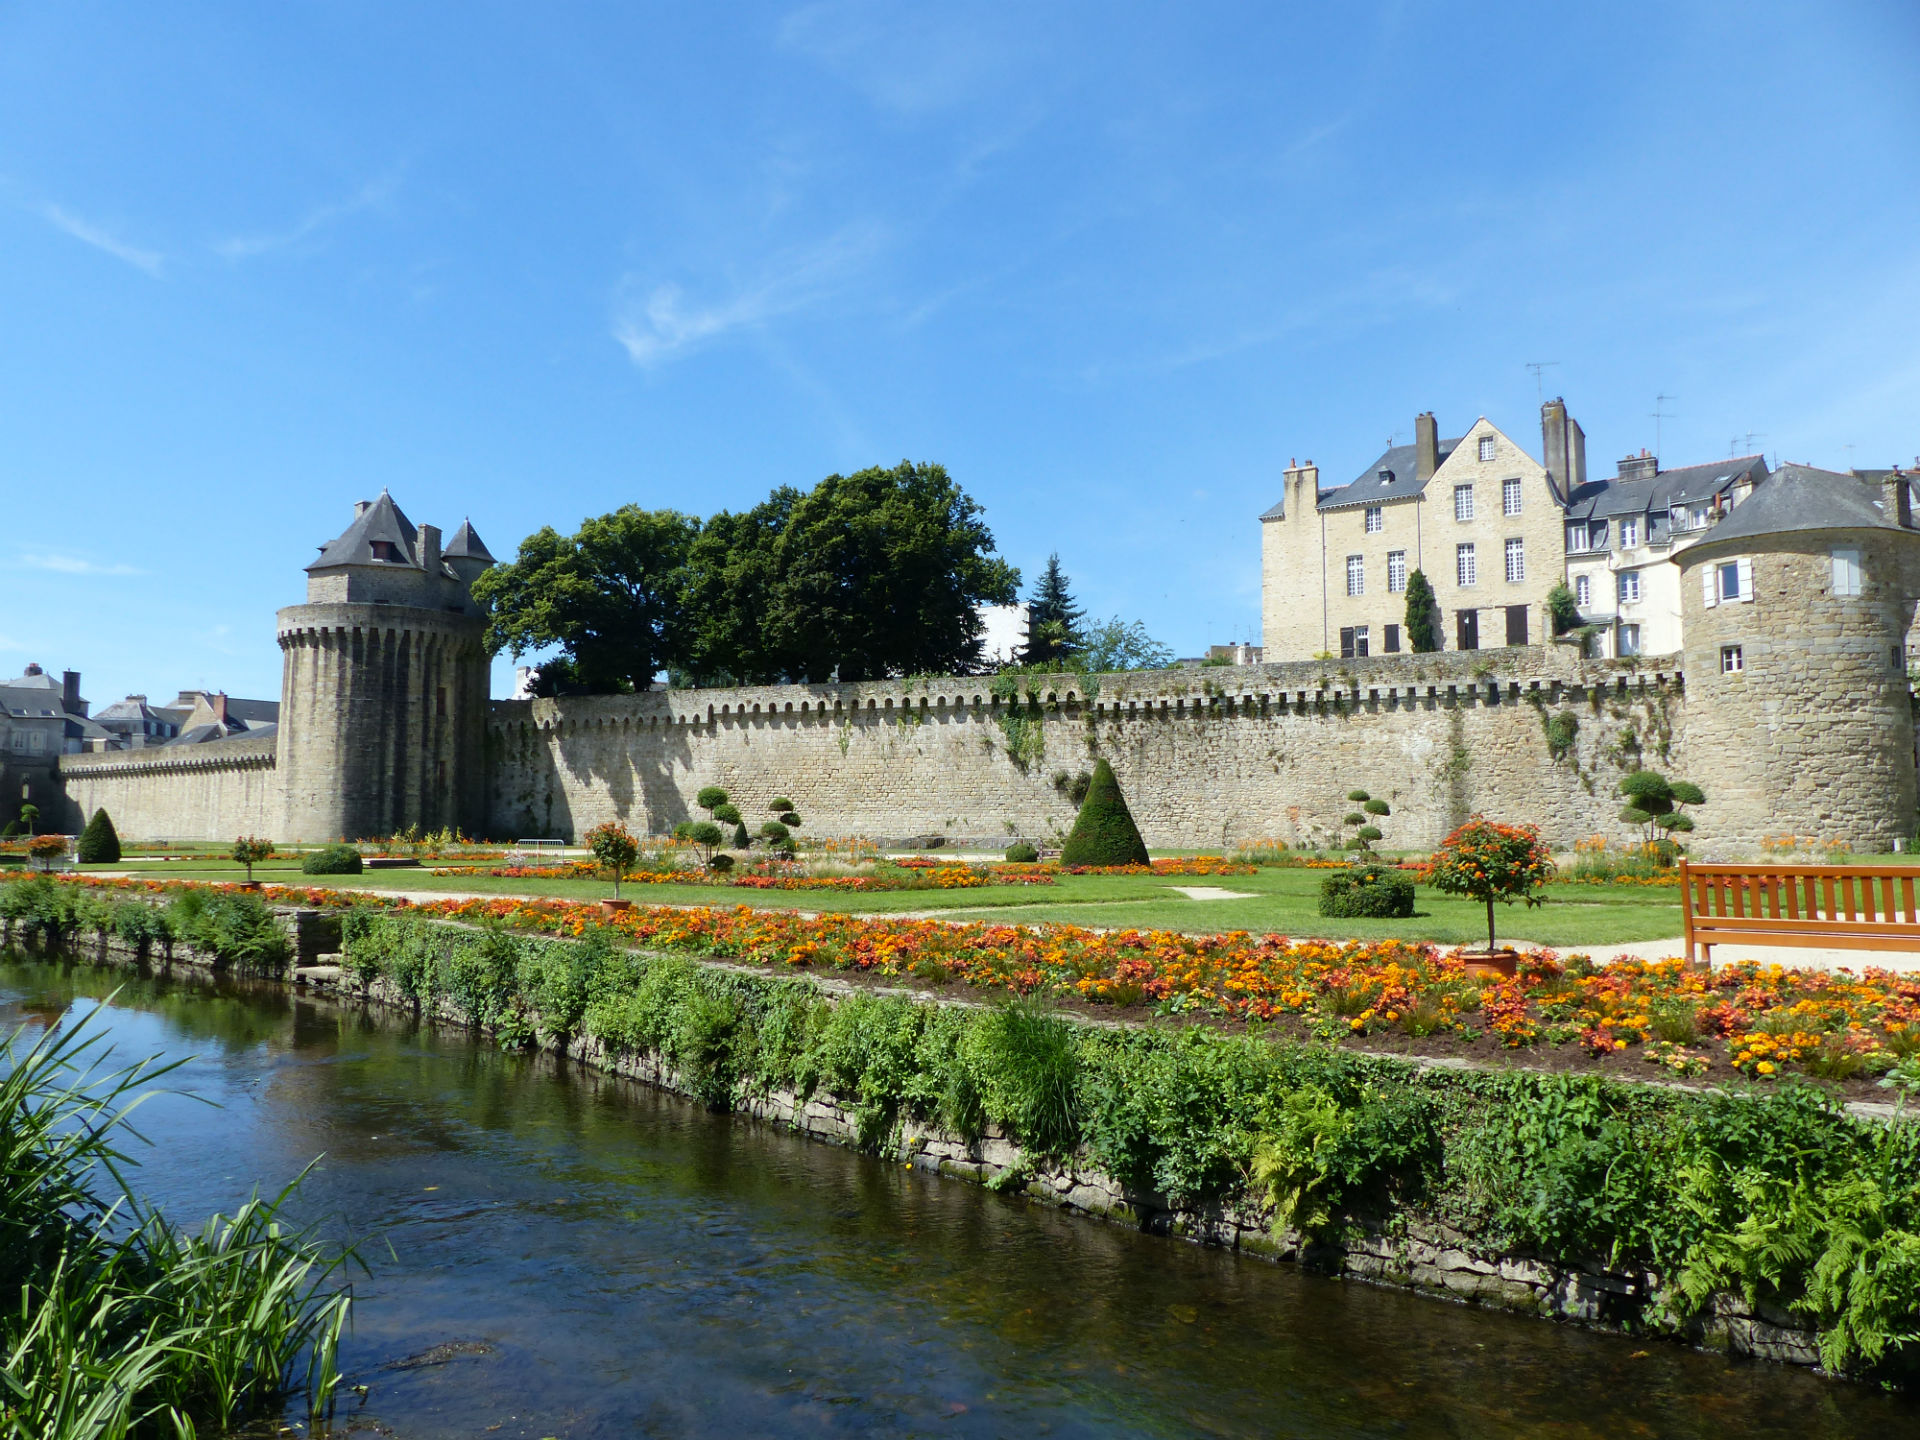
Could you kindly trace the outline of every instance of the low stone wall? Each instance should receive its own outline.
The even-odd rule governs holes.
[[[65,826],[77,831],[97,809],[106,808],[123,840],[230,841],[244,833],[272,837],[280,822],[283,808],[273,738],[238,738],[191,746],[163,747],[62,757],[57,773],[66,798]]]
[[[993,677],[928,677],[848,685],[782,686],[494,703],[489,724],[492,829],[501,836],[576,836],[609,819],[655,834],[703,814],[694,798],[703,785],[720,785],[756,820],[776,795],[794,800],[811,835],[923,836],[1004,846],[1011,839],[1061,836],[1075,817],[1067,782],[1101,755],[1110,761],[1150,846],[1216,848],[1272,837],[1296,846],[1339,838],[1349,790],[1361,785],[1393,806],[1386,845],[1429,849],[1472,812],[1537,823],[1559,847],[1596,833],[1625,842],[1633,833],[1619,821],[1618,777],[1644,763],[1666,766],[1683,740],[1681,676],[1617,661],[1582,661],[1565,645],[1488,651],[1107,675],[1021,676],[1018,695],[995,694]],[[1564,719],[1550,741],[1548,719]]]
[[[1480,1240],[1419,1214],[1398,1214],[1391,1224],[1341,1244],[1314,1242],[1292,1230],[1276,1234],[1264,1207],[1180,1210],[1156,1195],[1132,1194],[1101,1170],[1039,1162],[995,1126],[976,1142],[908,1120],[890,1137],[890,1153],[953,1178],[1021,1192],[1044,1204],[1151,1233],[1274,1261],[1296,1262],[1322,1273],[1604,1330],[1649,1333],[1649,1309],[1660,1279],[1646,1272],[1558,1266],[1488,1248]],[[1673,1338],[1731,1354],[1807,1366],[1819,1364],[1816,1336],[1789,1314],[1750,1306],[1738,1295],[1724,1294]],[[295,982],[344,1004],[363,1003],[439,1026],[476,1032],[449,1004],[427,1010],[385,980],[360,988],[345,971],[311,962],[338,959],[319,947],[339,944],[339,919],[313,911],[282,910],[306,975]],[[859,1126],[852,1109],[831,1095],[776,1091],[736,1098],[736,1112],[793,1129],[817,1141],[860,1148]],[[691,1098],[696,1090],[655,1054],[615,1054],[584,1036],[560,1047],[535,1042],[580,1064]],[[213,975],[215,960],[184,946],[148,955],[116,939],[94,936],[67,945],[63,952],[97,964],[132,965]],[[813,979],[830,1001],[854,991],[850,984]],[[8,922],[0,922],[0,944],[19,943]],[[948,1003],[915,994],[922,1003]]]

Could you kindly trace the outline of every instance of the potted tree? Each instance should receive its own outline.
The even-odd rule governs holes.
[[[1497,974],[1510,978],[1517,972],[1518,952],[1496,946],[1494,904],[1522,903],[1532,908],[1546,903],[1540,891],[1556,874],[1550,851],[1535,826],[1498,824],[1476,814],[1447,837],[1433,857],[1427,882],[1435,889],[1485,903],[1489,936],[1485,952],[1463,951],[1469,974]]]
[[[255,864],[273,857],[276,852],[272,841],[252,836],[241,836],[236,839],[230,851],[230,858],[246,867],[246,879],[240,887],[251,891],[259,888],[252,875],[252,869]]]
[[[600,866],[611,873],[615,897],[600,901],[602,910],[613,915],[631,907],[631,902],[619,897],[619,887],[624,876],[633,866],[638,857],[639,849],[636,839],[619,822],[609,821],[591,829],[585,838],[588,848]]]

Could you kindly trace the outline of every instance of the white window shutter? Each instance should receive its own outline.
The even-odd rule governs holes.
[[[1751,559],[1743,557],[1736,562],[1738,569],[1739,599],[1743,602],[1753,602],[1754,596]]]
[[[1717,604],[1717,567],[1711,563],[1702,568],[1701,573],[1703,585],[1703,599],[1705,607],[1712,608]]]

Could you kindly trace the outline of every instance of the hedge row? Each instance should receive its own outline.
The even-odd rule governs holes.
[[[587,1035],[617,1053],[656,1053],[714,1108],[775,1091],[831,1095],[854,1110],[863,1144],[888,1150],[909,1120],[975,1139],[991,1121],[1038,1157],[1094,1164],[1133,1191],[1187,1209],[1218,1202],[1270,1206],[1276,1223],[1328,1240],[1408,1214],[1448,1223],[1492,1251],[1531,1256],[1550,1265],[1645,1269],[1658,1278],[1650,1326],[1676,1330],[1725,1290],[1790,1311],[1817,1327],[1828,1368],[1903,1381],[1920,1355],[1920,1126],[1859,1121],[1814,1087],[1789,1084],[1741,1095],[1671,1091],[1570,1075],[1422,1071],[1398,1062],[1195,1027],[1176,1030],[1087,1028],[1023,1000],[981,1011],[861,995],[830,1003],[808,979],[753,976],[624,949],[598,931],[576,943],[434,924],[417,917],[355,908],[345,918],[345,964],[361,981],[384,978],[424,1005],[444,1002],[510,1047]]]

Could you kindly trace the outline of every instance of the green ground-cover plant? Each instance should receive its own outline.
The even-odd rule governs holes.
[[[23,1028],[0,1045],[0,1294],[0,1434],[11,1440],[109,1440],[228,1432],[241,1421],[277,1419],[287,1400],[304,1394],[313,1413],[325,1407],[339,1379],[335,1359],[351,1298],[334,1280],[352,1254],[325,1251],[281,1215],[291,1187],[272,1200],[251,1199],[230,1216],[214,1215],[197,1234],[177,1229],[127,1187],[129,1115],[171,1067],[149,1062],[114,1071],[106,1068],[106,1037],[85,1017],[30,1039]]]
[[[688,959],[622,951],[600,932],[577,944],[434,924],[404,915],[352,912],[346,959],[357,976],[389,979],[417,998],[442,997],[513,1045],[535,1034],[588,1039],[616,1054],[656,1054],[706,1103],[720,1108],[777,1090],[836,1099],[853,1111],[862,1143],[887,1153],[907,1152],[928,1125],[974,1139],[990,1124],[1019,1139],[1034,1159],[1099,1166],[1144,1207],[1240,1207],[1330,1244],[1408,1218],[1449,1226],[1484,1252],[1523,1255],[1551,1265],[1651,1272],[1654,1303],[1630,1324],[1680,1334],[1726,1291],[1784,1311],[1817,1328],[1825,1362],[1836,1370],[1904,1381],[1920,1351],[1920,1127],[1859,1120],[1808,1087],[1787,1085],[1740,1093],[1676,1091],[1539,1072],[1426,1071],[1389,1059],[1196,1028],[1083,1027],[1028,1001],[986,1008],[941,1007],[898,996],[857,995],[833,1004],[810,980],[726,972]]]

